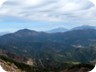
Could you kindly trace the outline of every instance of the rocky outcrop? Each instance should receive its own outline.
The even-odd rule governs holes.
[[[0,64],[6,71],[7,72],[26,72],[21,70],[17,67],[17,66],[12,63],[3,61],[4,60],[0,60]]]

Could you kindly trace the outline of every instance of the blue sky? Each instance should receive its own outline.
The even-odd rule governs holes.
[[[89,25],[96,26],[96,5],[95,0],[5,0],[5,1],[0,8],[0,32],[7,31],[9,32],[10,30],[11,32],[21,29],[26,28],[39,31],[43,31],[48,30],[59,27],[64,27],[69,29],[77,26],[85,25]],[[4,1],[2,0],[0,0],[0,1]]]

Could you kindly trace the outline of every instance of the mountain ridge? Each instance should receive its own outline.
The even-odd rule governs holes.
[[[96,27],[95,26],[83,25],[81,26],[80,26],[70,29],[73,30],[78,30],[89,29],[96,29]]]

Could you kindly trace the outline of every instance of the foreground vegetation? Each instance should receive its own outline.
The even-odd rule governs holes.
[[[25,71],[25,72],[75,72],[76,71],[77,72],[81,71],[81,72],[86,72],[92,70],[94,68],[94,65],[91,64],[80,64],[80,63],[77,63],[77,64],[72,63],[71,61],[70,63],[62,63],[61,65],[60,63],[56,63],[57,65],[55,65],[53,64],[49,66],[47,65],[48,63],[46,63],[46,66],[43,67],[43,66],[40,66],[40,64],[37,64],[37,65],[31,66],[31,65],[27,65],[27,64],[21,63],[4,56],[0,56],[0,59],[3,60],[4,62],[6,62],[6,65],[7,63],[10,63],[10,65],[13,64],[19,69],[19,71],[24,72]],[[55,62],[54,62],[55,63]],[[6,70],[7,70],[7,69]]]

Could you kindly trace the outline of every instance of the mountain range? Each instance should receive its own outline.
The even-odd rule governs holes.
[[[6,56],[6,54],[9,59],[6,60],[12,59],[16,61],[15,63],[19,61],[24,63],[26,60],[31,59],[35,66],[39,67],[40,69],[45,68],[47,70],[51,70],[47,72],[51,72],[52,69],[56,70],[59,72],[61,72],[57,70],[62,70],[62,68],[66,68],[64,67],[66,66],[70,67],[71,65],[78,64],[93,64],[93,66],[96,62],[96,31],[93,26],[93,28],[88,26],[88,27],[83,26],[82,28],[78,27],[71,30],[69,30],[65,32],[53,32],[55,33],[40,32],[32,30],[26,29],[19,30],[13,33],[6,34],[2,36],[0,36],[0,50],[3,51],[5,57]],[[67,65],[65,64],[66,62],[67,64]],[[56,71],[52,71],[55,72],[56,72]],[[1,52],[0,54],[2,54]],[[13,60],[12,62],[14,62]],[[38,70],[37,72],[39,72]]]
[[[7,34],[2,36],[0,36],[0,44],[1,48],[10,52],[10,51],[14,53],[19,52],[17,53],[18,55],[20,51],[20,54],[24,55],[26,52],[36,54],[37,55],[35,56],[34,54],[35,57],[38,55],[36,53],[38,52],[38,54],[41,50],[41,52],[45,50],[45,51],[48,50],[48,51],[51,50],[56,52],[60,52],[66,50],[67,53],[67,49],[69,51],[75,48],[91,48],[89,47],[95,45],[96,41],[96,30],[92,29],[85,30],[87,29],[81,30],[74,30],[61,33],[53,33],[49,34],[51,33],[39,32],[36,31],[25,29],[22,30],[20,30],[14,33]],[[31,56],[32,56],[32,54],[28,55]]]
[[[53,33],[66,32],[72,30],[77,30],[90,29],[96,29],[96,27],[95,26],[83,25],[81,26],[75,27],[71,29],[63,28],[65,27],[60,27],[52,29],[45,31],[41,31],[44,32],[49,33]],[[0,36],[3,35],[10,33],[11,32],[0,32]]]

